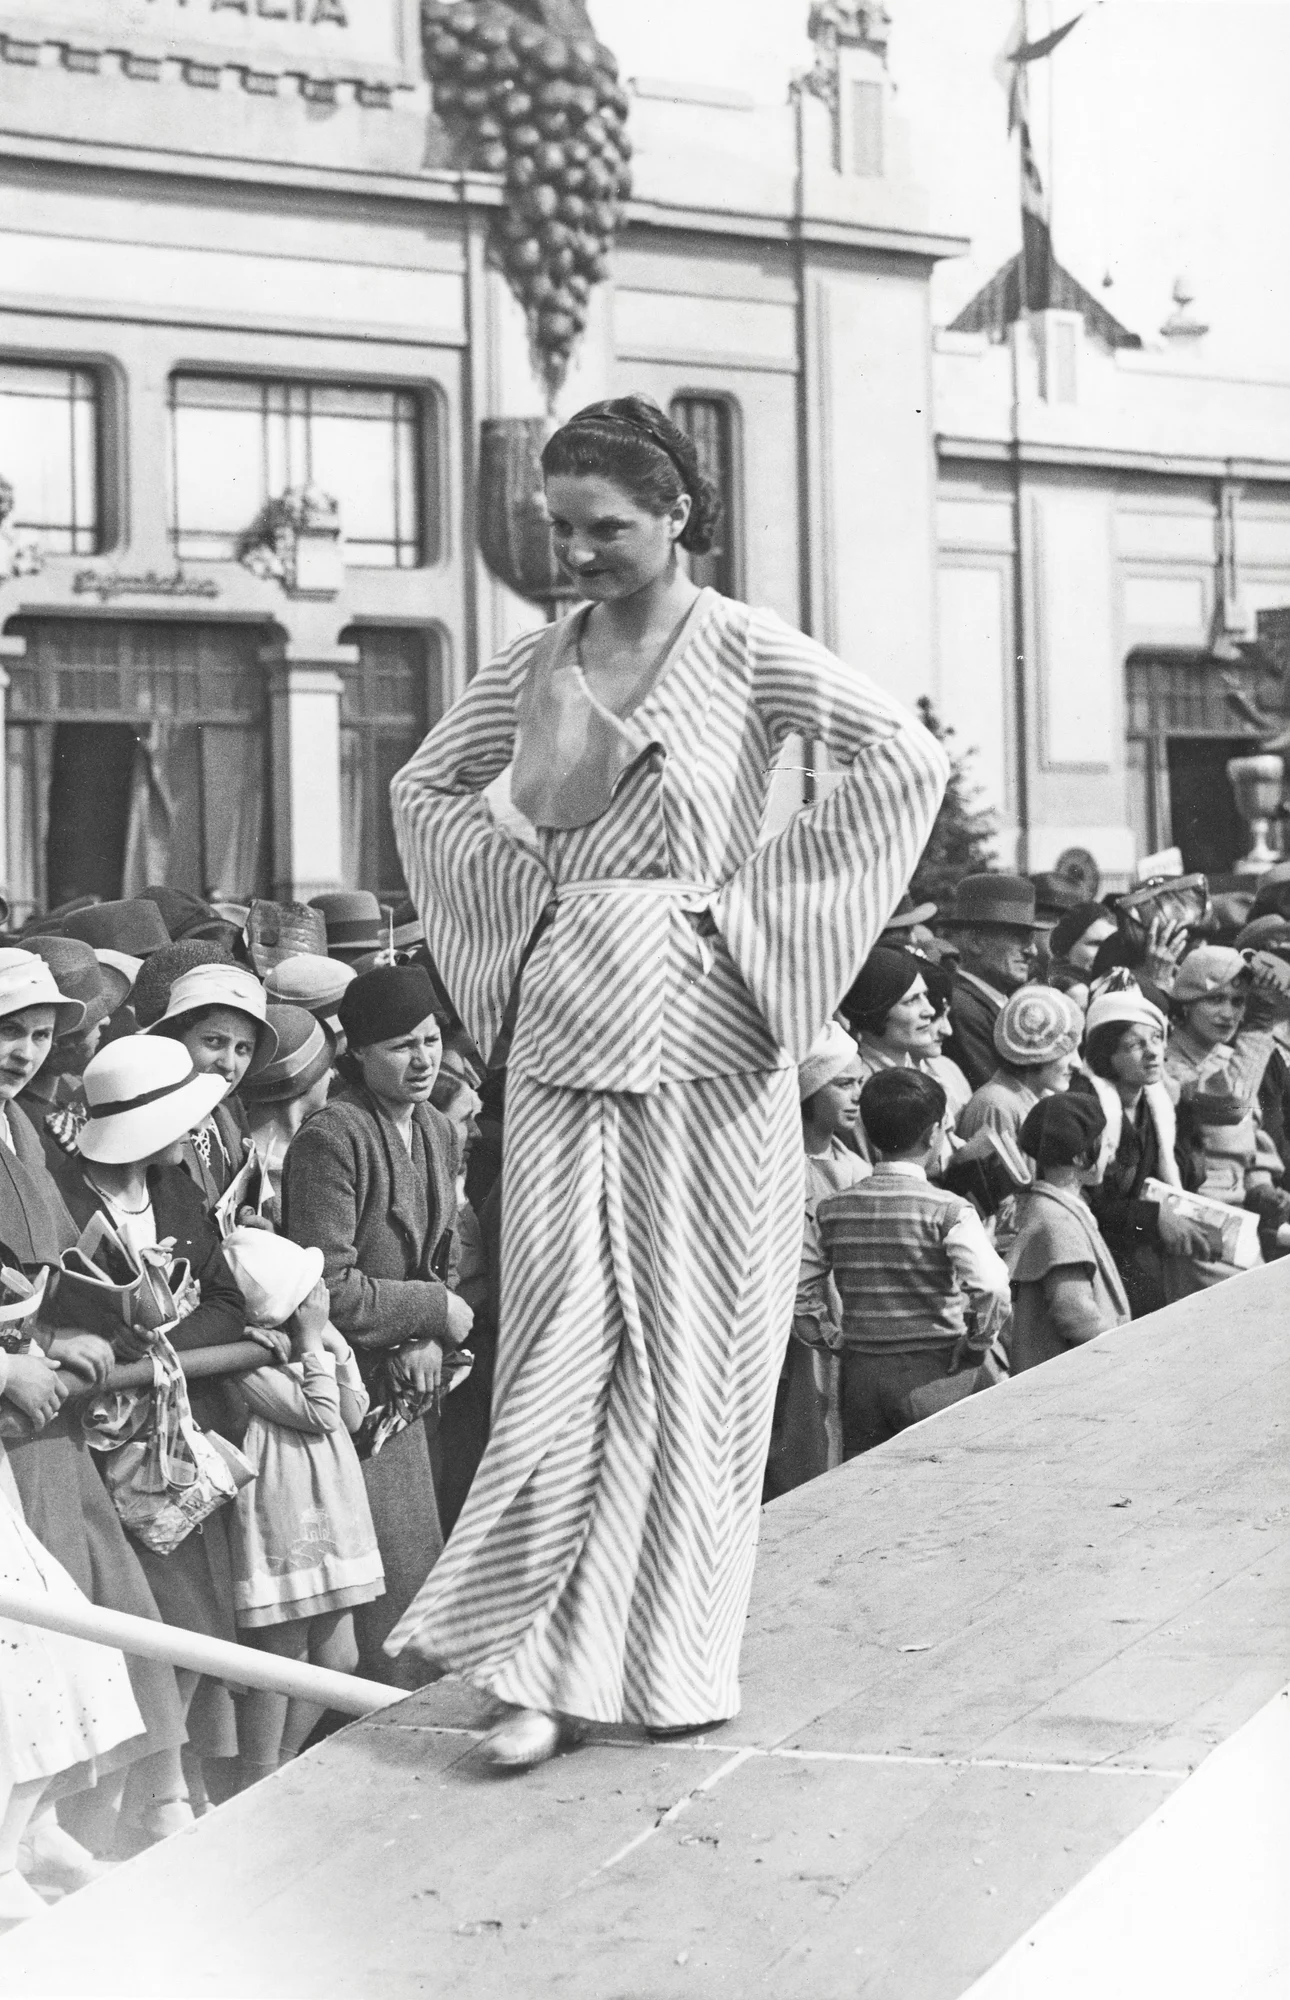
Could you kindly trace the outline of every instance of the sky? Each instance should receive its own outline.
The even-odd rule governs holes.
[[[1034,75],[1032,106],[1040,166],[1051,186],[1055,246],[1060,260],[1124,322],[1152,343],[1169,311],[1175,278],[1186,276],[1195,294],[1194,314],[1210,325],[1209,356],[1259,372],[1290,373],[1290,0],[1093,0],[1074,32]],[[971,253],[937,268],[933,298],[937,320],[948,320],[1018,244],[1016,151],[1006,132],[1006,103],[993,66],[1013,37],[1019,0],[885,0],[892,19],[889,56],[897,113],[908,125],[914,171],[928,192],[932,225],[972,238]],[[591,0],[626,74],[706,79],[781,103],[790,72],[810,57],[804,33],[809,0]],[[1032,38],[1080,13],[1081,0],[1027,0]]]

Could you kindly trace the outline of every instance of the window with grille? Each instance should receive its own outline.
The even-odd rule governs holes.
[[[0,475],[13,490],[14,506],[10,526],[35,538],[46,551],[65,554],[93,554],[100,547],[99,458],[99,379],[90,369],[3,362],[0,366]]]
[[[224,378],[183,374],[171,380],[172,465],[172,535],[179,560],[235,560],[240,540],[268,499],[313,483],[338,501],[348,563],[361,567],[408,568],[419,566],[435,548],[438,508],[426,474],[437,458],[426,450],[434,403],[412,390]]]
[[[715,547],[707,555],[689,557],[691,575],[698,584],[712,587],[728,596],[737,595],[741,579],[738,542],[739,514],[736,411],[732,401],[723,397],[681,395],[672,400],[671,419],[693,439],[702,471],[715,485],[723,506]]]
[[[437,634],[420,628],[352,627],[342,635],[343,642],[359,647],[358,665],[343,669],[341,719],[342,796],[342,865],[347,886],[363,886],[392,899],[407,892],[394,838],[389,798],[390,782],[443,712],[442,653]]]

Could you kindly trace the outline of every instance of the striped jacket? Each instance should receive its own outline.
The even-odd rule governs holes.
[[[1007,1269],[988,1241],[979,1217],[968,1201],[931,1185],[922,1170],[904,1162],[880,1162],[866,1181],[820,1201],[815,1217],[823,1254],[842,1300],[842,1347],[870,1354],[951,1349],[965,1332],[982,1352],[1002,1326],[1011,1306]]]
[[[871,681],[777,618],[707,591],[682,645],[627,720],[641,748],[601,818],[573,829],[538,829],[535,849],[501,828],[480,795],[513,761],[518,703],[543,630],[524,635],[482,671],[393,782],[394,825],[407,878],[447,988],[480,1049],[492,1049],[513,984],[541,918],[555,908],[526,965],[510,1069],[551,1085],[646,1094],[669,1082],[787,1068],[803,1058],[854,977],[905,886],[927,836],[946,781],[945,757],[931,736]],[[772,764],[791,734],[823,742],[844,775],[826,800],[798,813],[782,833],[759,843]]]

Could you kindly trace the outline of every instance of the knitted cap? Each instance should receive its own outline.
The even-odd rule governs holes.
[[[1000,1058],[1017,1067],[1039,1067],[1076,1050],[1083,1027],[1083,1014],[1068,995],[1048,986],[1026,985],[1008,997],[995,1020],[992,1037]]]
[[[1020,1128],[1019,1139],[1022,1150],[1032,1158],[1040,1169],[1050,1165],[1072,1165],[1097,1151],[1098,1143],[1105,1128],[1105,1115],[1098,1098],[1081,1090],[1077,1092],[1059,1092],[1043,1098],[1030,1110]]]
[[[147,959],[135,980],[132,1004],[141,1028],[148,1028],[163,1017],[168,1006],[171,988],[177,980],[198,966],[219,964],[230,965],[236,962],[225,948],[205,939],[190,938],[167,945]]]
[[[337,1011],[350,1048],[356,1050],[408,1034],[430,1015],[439,1016],[438,1004],[428,975],[422,966],[381,966],[356,976],[346,989]]]
[[[803,1101],[848,1072],[859,1070],[859,1050],[856,1041],[835,1021],[830,1020],[813,1044],[806,1059],[799,1067],[799,1098]]]
[[[1175,981],[1172,998],[1177,1002],[1183,1003],[1213,995],[1238,982],[1249,983],[1249,960],[1243,952],[1224,946],[1202,945],[1191,952],[1181,961]]]

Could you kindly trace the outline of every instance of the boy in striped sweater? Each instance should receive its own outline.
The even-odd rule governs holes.
[[[830,1272],[842,1301],[842,1388],[843,1454],[847,1459],[883,1441],[977,1383],[980,1364],[1011,1311],[1008,1274],[971,1203],[928,1182],[927,1167],[939,1154],[946,1111],[946,1095],[937,1080],[914,1068],[888,1068],[867,1079],[861,1094],[861,1116],[876,1159],[871,1178],[820,1201],[816,1213],[821,1252],[817,1281],[821,1298]]]

